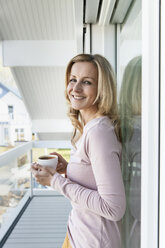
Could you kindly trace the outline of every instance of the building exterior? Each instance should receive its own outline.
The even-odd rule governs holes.
[[[28,141],[32,139],[31,128],[31,122],[28,114],[22,99],[20,95],[8,87],[1,83],[0,84],[0,145],[3,146],[13,146],[15,145],[15,141]]]

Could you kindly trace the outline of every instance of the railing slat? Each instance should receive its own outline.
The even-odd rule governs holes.
[[[1,167],[10,163],[18,157],[25,153],[34,147],[35,148],[56,148],[71,149],[72,147],[71,142],[67,140],[59,140],[55,141],[31,141],[26,143],[22,145],[18,145],[18,146],[1,154],[0,155],[0,167]]]
[[[25,153],[31,149],[32,149],[33,145],[33,141],[29,141],[31,142],[28,142],[22,145],[18,145],[17,147],[12,148],[12,149],[5,152],[0,155],[0,167],[1,167],[10,163],[16,159],[20,156]]]
[[[66,149],[70,148],[68,149],[72,148],[71,142],[68,140],[58,140],[54,141],[48,140],[49,141],[43,140],[45,141],[34,141],[33,143],[33,147],[36,148],[61,148]]]

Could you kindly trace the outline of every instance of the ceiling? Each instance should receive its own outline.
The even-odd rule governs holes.
[[[1,28],[0,32],[1,36],[4,40],[70,40],[75,39],[75,23],[74,4],[74,0],[0,0],[0,20]]]
[[[81,43],[83,32],[83,0],[0,0],[0,37],[4,44],[4,55],[3,59],[6,66],[10,66],[11,70],[30,116],[33,127],[33,122],[35,123],[33,132],[37,132],[46,139],[46,133],[49,133],[49,139],[50,137],[48,121],[44,127],[44,131],[41,123],[45,120],[49,120],[53,122],[60,119],[61,123],[65,122],[65,132],[68,136],[67,132],[71,132],[71,126],[68,125],[66,113],[67,110],[64,95],[64,79],[66,64],[66,62],[61,65],[61,63],[58,64],[60,53],[60,57],[67,57],[67,45],[71,41],[75,41],[76,46],[71,53],[75,54],[81,51],[82,53],[82,41]],[[58,41],[62,42],[65,41],[65,47],[57,48],[58,54],[56,59],[56,52],[52,53],[56,61],[55,65],[49,63],[49,61],[43,53],[51,54],[50,44],[47,41],[51,41],[53,42],[55,48]],[[11,65],[10,59],[5,50],[9,51],[8,43],[10,40],[10,47],[15,48],[16,54],[11,49],[10,56],[14,54],[15,58]],[[46,41],[46,47],[44,52],[39,46],[42,41]],[[16,63],[16,58],[18,59],[19,56],[23,57],[20,63]],[[57,136],[59,136],[59,131],[55,128],[50,132],[58,133]],[[30,51],[32,51],[27,66],[26,62],[29,56]],[[40,54],[34,54],[38,47]],[[43,65],[36,60],[44,60]],[[77,15],[77,10],[79,10],[79,15]],[[13,45],[17,44],[17,51],[15,46]],[[27,51],[27,49],[33,49]],[[69,44],[68,49],[70,49]],[[49,48],[49,53],[47,52]],[[34,61],[36,61],[34,66]]]
[[[46,133],[49,133],[48,137],[50,138],[50,133],[57,133],[59,139],[59,133],[65,132],[67,138],[72,129],[69,124],[66,112],[67,110],[64,95],[64,81],[66,65],[70,58],[77,54],[83,52],[83,31],[84,23],[99,23],[99,25],[108,25],[114,8],[116,2],[124,2],[115,0],[51,0],[0,0],[0,40],[2,41],[3,53],[3,62],[4,66],[10,67],[21,95],[32,121],[33,132],[40,133],[39,137],[46,139]],[[61,123],[61,129],[57,129],[57,125],[52,124],[50,131],[50,123]],[[127,3],[131,0],[125,0]]]

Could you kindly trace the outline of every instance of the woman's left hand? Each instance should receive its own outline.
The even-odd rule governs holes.
[[[31,171],[35,178],[38,183],[43,185],[46,186],[50,186],[51,178],[52,180],[53,176],[56,172],[56,170],[54,168],[50,167],[45,167],[40,165],[36,163],[33,163],[31,166]]]

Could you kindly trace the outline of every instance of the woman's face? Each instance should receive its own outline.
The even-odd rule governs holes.
[[[85,114],[89,114],[89,115],[96,112],[97,110],[97,105],[93,104],[95,100],[97,95],[98,81],[98,73],[96,65],[90,62],[76,62],[72,66],[68,84],[67,91],[72,107],[73,108],[80,111],[82,115]]]

